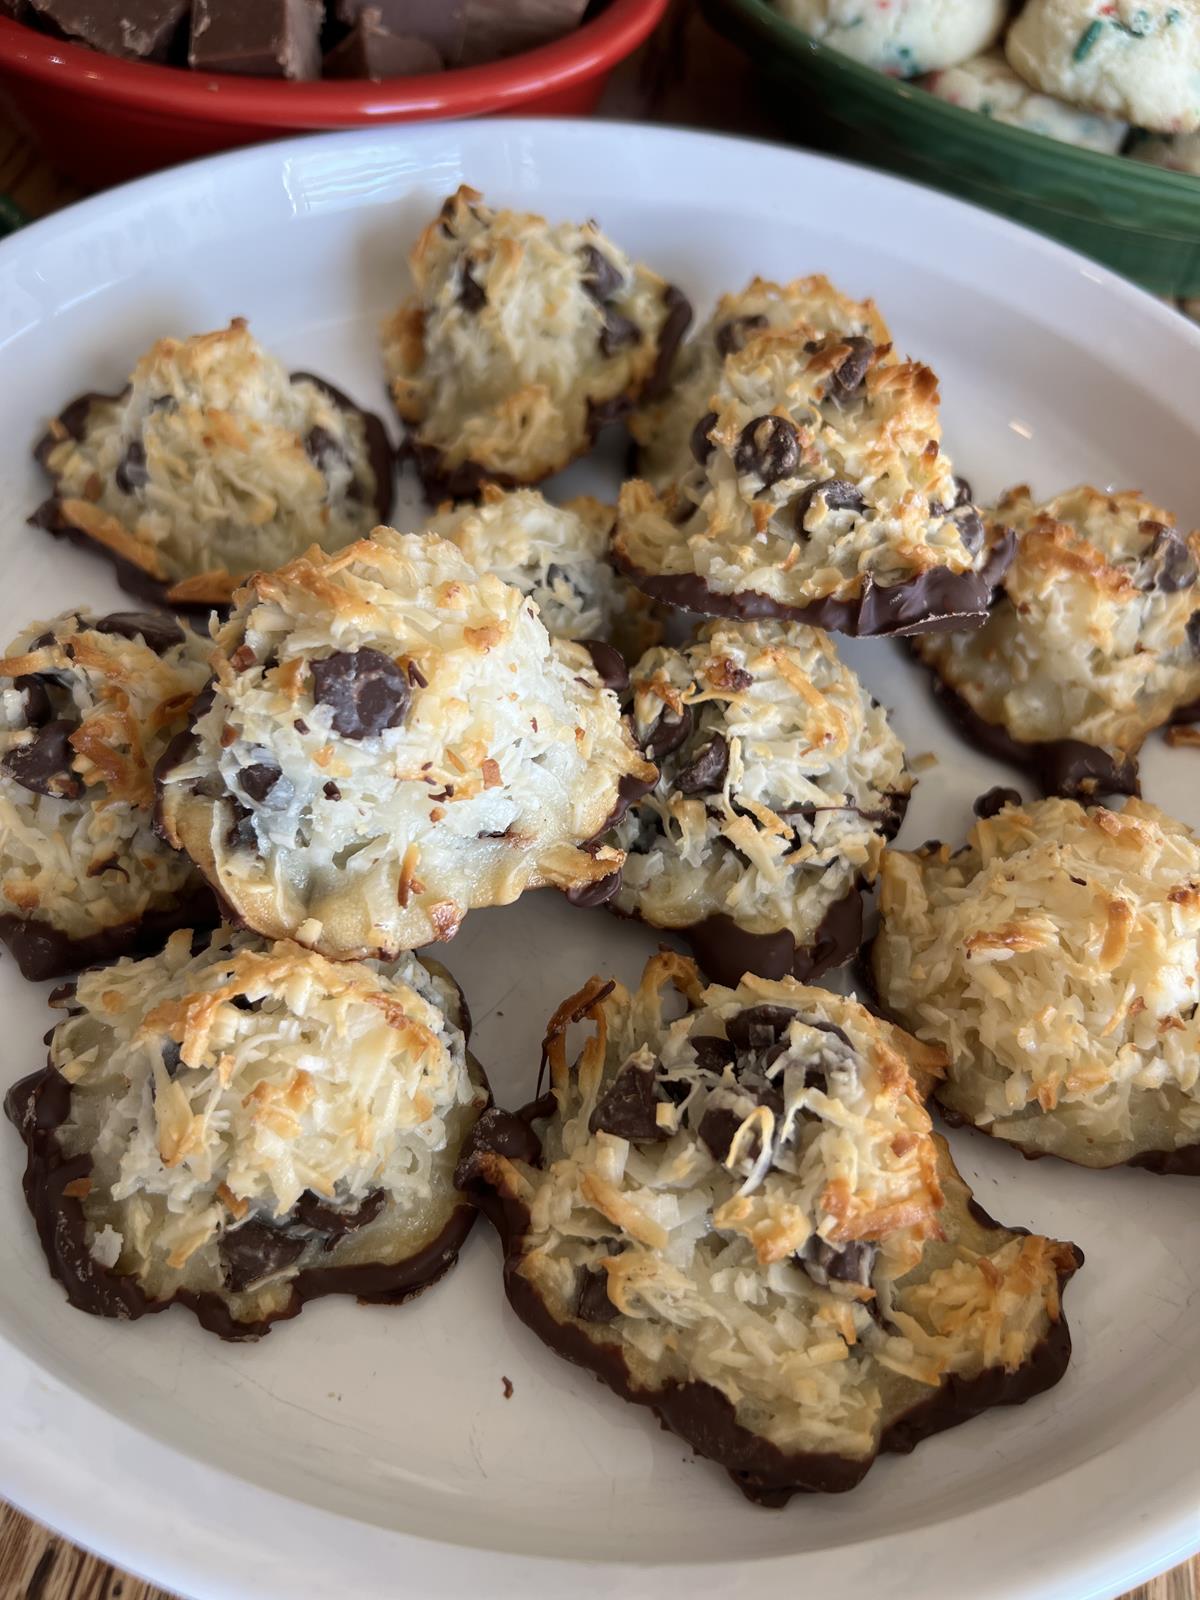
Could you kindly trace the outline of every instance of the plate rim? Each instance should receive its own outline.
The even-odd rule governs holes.
[[[353,1581],[362,1596],[393,1593],[397,1556],[402,1550],[425,1595],[456,1595],[469,1583],[485,1582],[489,1597],[554,1595],[583,1574],[598,1598],[647,1593],[646,1568],[482,1550],[370,1525],[239,1479],[145,1433],[56,1379],[0,1333],[0,1494],[112,1561],[195,1596],[244,1597],[250,1572],[255,1596],[292,1600],[328,1594],[327,1583]],[[981,239],[991,234],[1065,282],[1069,272],[1136,312],[1140,335],[1151,333],[1175,359],[1190,348],[1200,376],[1200,329],[1117,274],[1007,219],[874,169],[756,140],[629,122],[541,118],[496,118],[464,123],[372,128],[296,138],[197,160],[89,198],[0,242],[0,285],[27,260],[59,241],[138,212],[146,219],[165,196],[177,203],[191,185],[257,174],[265,180],[341,151],[402,146],[409,161],[422,149],[456,137],[462,150],[479,140],[532,150],[547,140],[590,145],[629,141],[684,150],[696,160],[705,147],[722,154],[751,148],[796,171],[817,166],[846,174],[849,182],[907,198],[916,210],[955,215]],[[1099,1519],[1100,1534],[1085,1552],[1059,1549],[1043,1506],[1044,1542],[971,1574],[977,1600],[1049,1600],[1071,1588],[1097,1597],[1116,1594],[1200,1550],[1200,1465],[1199,1461],[1184,1490],[1174,1479],[1149,1513]],[[734,1564],[669,1562],[650,1569],[654,1577],[685,1576],[697,1599],[753,1592],[761,1600],[790,1595],[796,1575],[836,1582],[850,1600],[857,1577],[878,1596],[881,1573],[911,1571],[926,1600],[950,1600],[961,1592],[961,1568],[935,1556],[927,1522],[902,1533],[799,1554]],[[1035,1488],[936,1524],[940,1535],[953,1528],[975,1554],[998,1505],[1031,1519],[1045,1493]],[[1055,1499],[1064,1486],[1092,1499],[1115,1455],[1148,1430],[1144,1428],[1052,1481]],[[195,1490],[200,1505],[234,1499],[241,1527],[226,1523],[215,1542],[209,1520],[180,1513],[181,1484]],[[1200,1393],[1174,1413],[1200,1425]],[[72,1448],[67,1473],[56,1442],[69,1422]],[[365,195],[348,201],[346,211],[371,210],[380,203]],[[146,1531],[146,1508],[161,1510],[158,1538]],[[21,339],[22,327],[0,335],[0,352]],[[96,1471],[95,1461],[118,1462],[120,1472]],[[1085,338],[1081,305],[1074,333]],[[276,1534],[264,1544],[260,1531],[269,1526]],[[321,1566],[333,1552],[337,1566]]]

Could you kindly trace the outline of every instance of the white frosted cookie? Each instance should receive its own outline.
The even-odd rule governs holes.
[[[383,354],[396,408],[407,427],[406,448],[432,497],[470,498],[488,478],[508,487],[537,483],[589,449],[598,428],[627,410],[662,373],[690,321],[690,307],[679,291],[625,254],[592,223],[552,223],[539,216],[489,209],[477,192],[465,187],[449,198],[421,235],[410,259],[415,290],[383,327]]]
[[[40,980],[161,943],[170,929],[214,916],[211,897],[189,861],[169,849],[153,832],[154,766],[174,735],[186,727],[194,698],[208,680],[207,644],[165,613],[114,613],[100,618],[82,609],[25,627],[0,660],[0,934],[26,977]]]
[[[1008,60],[1021,77],[1038,89],[1098,113],[1118,117],[1138,127],[1161,133],[1190,132],[1200,127],[1200,0],[1028,0],[1005,39]]]
[[[828,635],[802,625],[768,620],[755,623],[709,623],[686,648],[650,650],[632,671],[634,736],[662,771],[657,788],[630,809],[612,837],[627,855],[613,909],[685,934],[710,980],[737,983],[745,972],[808,979],[852,958],[861,942],[861,888],[874,882],[885,842],[899,828],[912,784],[902,748],[884,713],[840,659]]]
[[[1138,751],[1148,733],[1200,700],[1200,532],[1181,535],[1171,514],[1132,491],[1109,494],[1083,485],[1040,505],[1023,485],[1003,496],[991,520],[993,529],[1015,529],[1018,545],[986,623],[977,633],[922,638],[913,646],[937,675],[942,693],[973,737],[991,752],[1034,768],[1049,793],[1136,792]]]
[[[1200,177],[1200,132],[1163,137],[1152,135],[1139,138],[1128,152],[1133,159],[1170,170]]]
[[[624,655],[636,656],[659,636],[646,597],[615,571],[609,558],[609,539],[615,520],[614,508],[590,497],[579,497],[562,506],[553,505],[536,490],[505,491],[485,483],[479,505],[467,503],[441,511],[427,522],[425,530],[453,542],[479,572],[490,572],[534,600],[547,630],[554,637],[612,642]]]
[[[983,529],[966,487],[941,449],[937,379],[929,367],[898,361],[865,337],[832,335],[817,344],[795,329],[760,332],[725,360],[717,387],[691,429],[691,468],[664,492],[641,480],[628,481],[621,490],[613,549],[618,566],[654,598],[697,612],[747,618],[777,616],[852,633],[890,634],[977,625],[985,614],[992,572],[984,569]]]
[[[550,638],[531,600],[493,575],[481,575],[445,540],[383,529],[334,557],[315,551],[272,574],[257,574],[237,593],[231,620],[216,634],[214,698],[160,768],[160,814],[166,838],[187,851],[238,917],[267,938],[291,937],[334,959],[391,954],[453,936],[468,909],[512,902],[525,890],[545,885],[581,892],[620,866],[619,852],[589,844],[657,774],[639,755],[584,646]]]
[[[774,0],[777,10],[822,43],[892,76],[907,78],[957,64],[989,48],[999,38],[1008,16],[1008,0],[894,0],[881,4],[879,0]]]
[[[855,301],[841,294],[822,274],[781,285],[755,277],[741,293],[723,295],[705,325],[681,348],[666,379],[667,388],[663,397],[638,408],[630,419],[630,429],[639,447],[637,462],[639,474],[661,490],[686,475],[692,464],[691,437],[698,420],[708,409],[726,359],[740,351],[751,338],[767,329],[802,331],[807,340],[819,341],[830,334],[864,337],[881,350],[891,344],[891,333],[872,300]]]
[[[254,339],[241,318],[225,329],[180,340],[163,338],[141,358],[121,395],[84,394],[53,421],[35,454],[54,482],[54,494],[33,516],[38,526],[76,539],[111,560],[122,585],[141,598],[202,611],[227,602],[238,580],[256,569],[279,566],[316,543],[329,550],[342,548],[388,517],[392,496],[392,454],[382,424],[320,378],[292,374]]]
[[[479,1120],[458,1175],[499,1228],[505,1245],[505,1289],[514,1309],[550,1347],[592,1370],[624,1398],[647,1406],[758,1501],[779,1505],[797,1491],[851,1489],[882,1450],[902,1449],[997,1402],[1018,1402],[1057,1382],[1070,1354],[1059,1291],[1080,1260],[1072,1245],[1002,1229],[974,1204],[921,1102],[921,1090],[944,1057],[848,999],[789,980],[706,988],[693,964],[664,951],[651,960],[635,993],[597,977],[560,1006],[544,1040],[552,1093],[518,1116],[490,1110]],[[577,1059],[568,1056],[567,1031],[579,1022],[590,1029]]]
[[[11,1089],[5,1107],[27,1143],[26,1193],[50,1267],[73,1305],[95,1314],[128,1319],[181,1302],[211,1331],[232,1339],[256,1337],[318,1295],[340,1292],[388,1304],[412,1297],[452,1266],[472,1220],[451,1181],[459,1149],[486,1100],[486,1085],[466,1049],[467,1013],[454,980],[407,955],[392,964],[332,963],[291,943],[270,944],[225,930],[194,947],[192,933],[175,933],[159,956],[88,972],[55,1001],[68,1012],[49,1035],[49,1065]]]
[[[1032,1154],[1054,1154],[1093,1168],[1132,1162],[1158,1171],[1200,1174],[1200,842],[1188,828],[1147,803],[1131,799],[1120,813],[1055,797],[1027,805],[1014,801],[993,814],[989,804],[961,850],[934,844],[915,852],[888,851],[881,876],[881,928],[872,953],[879,996],[887,1012],[923,1039],[946,1047],[951,1064],[937,1095],[949,1112]]]
[[[1010,66],[1001,50],[997,49],[961,64],[932,74],[923,80],[922,86],[938,98],[1001,123],[1026,129],[1057,141],[1111,154],[1118,152],[1128,133],[1128,122],[1091,113],[1056,97],[1035,91]]]

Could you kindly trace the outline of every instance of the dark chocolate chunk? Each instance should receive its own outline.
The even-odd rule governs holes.
[[[1140,523],[1140,531],[1150,539],[1150,546],[1139,563],[1136,572],[1136,582],[1141,589],[1169,594],[1178,592],[1196,585],[1198,573],[1187,543],[1174,528],[1147,520]]]
[[[225,838],[227,847],[233,850],[245,848],[258,850],[258,835],[254,824],[253,813],[241,802],[235,798],[230,798],[231,820],[226,832]]]
[[[291,1220],[302,1227],[326,1235],[328,1240],[327,1248],[346,1234],[364,1227],[376,1218],[384,1207],[387,1194],[380,1188],[369,1192],[355,1209],[334,1206],[308,1189],[303,1193],[293,1209]]]
[[[357,739],[376,735],[401,723],[409,707],[411,692],[406,675],[394,661],[377,650],[365,647],[353,652],[340,652],[310,662],[314,683],[314,697],[317,703],[328,705],[333,709],[332,727],[341,737]]]
[[[332,469],[347,462],[347,456],[339,441],[324,427],[317,425],[310,429],[304,440],[304,447],[307,455],[322,473],[328,477]]]
[[[332,780],[327,780],[323,786],[323,794],[325,798],[333,801],[341,800],[341,792],[337,784]]]
[[[860,514],[865,510],[866,504],[864,497],[855,485],[847,480],[833,478],[809,485],[801,493],[794,504],[795,529],[798,534],[806,537],[805,520],[817,495],[822,494],[830,511],[850,510]]]
[[[849,353],[829,379],[826,390],[826,397],[841,407],[857,398],[869,369],[874,352],[874,345],[869,339],[859,336],[852,336],[842,341],[849,349]]]
[[[765,488],[795,475],[800,465],[799,436],[794,424],[786,418],[770,414],[752,419],[742,430],[734,455],[734,464],[739,475],[757,475]]]
[[[1189,617],[1185,630],[1189,645],[1194,655],[1200,656],[1200,609]]]
[[[262,1008],[263,998],[251,999],[247,994],[235,994],[230,999],[230,1004],[235,1008],[244,1012],[257,1012]]]
[[[181,1046],[175,1039],[168,1037],[162,1041],[161,1050],[163,1065],[169,1077],[174,1078],[178,1071],[182,1061]]]
[[[681,793],[689,796],[715,792],[723,787],[728,770],[729,760],[729,747],[723,735],[717,732],[699,752],[690,763],[680,770],[675,779],[675,788]]]
[[[243,0],[194,0],[187,64],[199,71],[314,80],[320,75],[320,31],[324,15],[321,0],[257,0],[251,5]]]
[[[627,666],[619,651],[605,641],[588,639],[580,641],[591,656],[594,668],[606,688],[622,696],[631,687]]]
[[[600,304],[610,301],[624,286],[625,279],[610,259],[593,245],[589,244],[581,247],[580,254],[583,266],[583,287],[590,297]]]
[[[231,1293],[243,1292],[292,1265],[304,1253],[305,1241],[265,1222],[250,1220],[223,1234],[218,1247],[226,1286]]]
[[[803,1267],[818,1286],[825,1287],[832,1281],[869,1287],[878,1249],[876,1244],[863,1240],[848,1241],[840,1250],[814,1233],[794,1259]]]
[[[957,524],[962,542],[970,555],[976,556],[984,546],[986,536],[982,518],[974,506],[968,505],[962,507],[955,512],[952,518]]]
[[[745,1119],[745,1115],[725,1105],[710,1105],[701,1119],[697,1132],[700,1139],[716,1161],[724,1162],[727,1158],[735,1136]],[[757,1135],[753,1143],[757,1146]]]
[[[184,642],[185,635],[181,624],[169,614],[158,612],[115,612],[102,617],[90,625],[94,631],[104,634],[120,636],[132,640],[140,638],[157,655],[164,655],[171,648]]]
[[[768,320],[765,315],[755,314],[732,318],[721,324],[715,332],[715,341],[718,351],[722,357],[727,357],[741,351],[752,335],[768,327]]]
[[[995,786],[977,798],[973,805],[974,816],[984,819],[993,818],[1008,805],[1021,805],[1022,798],[1018,791],[1010,787]]]
[[[120,0],[119,5],[101,0],[29,0],[29,5],[39,19],[60,36],[78,41],[106,54],[135,59],[165,59],[180,25],[188,10],[189,0]]]
[[[598,342],[601,353],[606,357],[613,357],[619,350],[639,344],[642,338],[642,331],[635,322],[611,306],[604,308],[604,316]]]
[[[709,411],[702,416],[692,430],[689,447],[693,457],[701,466],[706,463],[715,447],[714,441],[709,437],[711,430],[718,422],[717,412]]]
[[[117,488],[127,494],[133,494],[145,486],[149,479],[149,475],[144,447],[140,440],[133,440],[129,444],[117,466],[114,475]]]
[[[608,1274],[603,1268],[582,1268],[578,1276],[579,1288],[575,1311],[576,1316],[584,1321],[595,1323],[607,1323],[613,1321],[620,1313],[608,1297]]]
[[[21,786],[33,792],[57,798],[78,799],[85,789],[82,781],[72,768],[73,751],[69,741],[79,723],[66,719],[55,719],[41,727],[32,742],[10,749],[0,762],[0,766]]]
[[[692,711],[685,705],[677,717],[667,707],[659,714],[646,737],[644,748],[649,757],[657,762],[683,744],[692,731],[693,723]]]
[[[51,719],[53,710],[46,683],[57,681],[37,674],[19,676],[13,680],[14,687],[21,692],[24,698],[24,712],[27,726],[32,728],[41,727]]]
[[[732,1065],[736,1058],[736,1047],[731,1040],[715,1035],[690,1035],[689,1041],[695,1053],[697,1067],[705,1071],[711,1072],[719,1076],[726,1065]]]
[[[462,53],[466,24],[467,0],[337,0],[332,9],[338,21],[352,27],[366,11],[371,10],[378,19],[378,25],[392,34],[426,42],[436,52],[440,62],[448,66],[457,63]]]
[[[762,1051],[787,1035],[792,1022],[798,1016],[794,1010],[779,1005],[763,1004],[743,1009],[726,1023],[727,1036],[739,1050]]]
[[[264,762],[251,764],[238,771],[238,784],[241,790],[256,802],[263,802],[282,777],[281,769],[276,765]]]
[[[487,304],[487,296],[485,290],[472,274],[470,262],[464,258],[461,265],[458,300],[464,311],[469,314],[474,315],[481,311]]]
[[[643,400],[652,400],[661,397],[668,387],[676,354],[692,318],[692,306],[686,295],[674,285],[666,285],[662,297],[667,314],[658,338],[658,349],[654,368],[643,392]]]
[[[637,1143],[660,1142],[670,1136],[657,1122],[655,1112],[657,1101],[655,1071],[630,1062],[624,1066],[597,1103],[589,1121],[589,1132],[604,1132]]]
[[[441,72],[446,64],[432,41],[407,32],[396,32],[385,20],[379,5],[364,6],[348,33],[323,59],[323,77],[330,79],[362,79],[378,82],[387,78],[422,75]]]

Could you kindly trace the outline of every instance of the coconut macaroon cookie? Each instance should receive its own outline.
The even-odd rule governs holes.
[[[1054,96],[1037,92],[1011,68],[1002,51],[997,49],[958,65],[929,75],[920,85],[938,98],[1001,123],[1022,128],[1057,141],[1110,154],[1117,154],[1129,131],[1129,124],[1121,119],[1091,113]]]
[[[227,603],[237,582],[253,570],[281,565],[315,544],[338,550],[387,518],[392,502],[392,452],[382,423],[324,381],[307,374],[292,374],[254,339],[243,319],[235,319],[228,328],[184,339],[162,338],[139,361],[126,388],[119,395],[84,394],[52,422],[35,453],[54,483],[54,493],[32,517],[37,525],[93,548],[110,560],[123,587],[143,599],[201,611]]]
[[[461,187],[423,232],[410,257],[415,290],[383,328],[384,357],[397,410],[409,429],[406,447],[432,497],[470,498],[488,478],[509,487],[539,482],[588,449],[599,427],[627,410],[665,369],[690,320],[690,307],[679,291],[627,256],[593,224],[548,223],[543,217],[489,209],[476,191]]]
[[[900,742],[826,634],[798,624],[767,621],[751,624],[709,623],[685,649],[651,649],[633,670],[635,736],[662,772],[656,789],[630,809],[612,837],[627,854],[613,909],[685,935],[711,980],[736,984],[747,970],[769,978],[811,978],[853,957],[862,939],[861,887],[874,881],[884,844],[900,826],[912,785]]]
[[[1131,799],[1121,812],[1054,798],[1025,805],[1013,798],[994,814],[989,803],[961,851],[934,844],[914,853],[888,851],[881,875],[881,927],[872,952],[875,977],[885,1009],[920,1037],[946,1046],[951,1062],[937,1095],[949,1113],[1034,1155],[1052,1154],[1092,1168],[1131,1163],[1161,1172],[1200,1173],[1200,842],[1192,831],[1148,803]]]
[[[849,338],[864,338],[881,350],[891,345],[891,333],[872,300],[855,301],[840,293],[823,275],[815,275],[782,285],[755,277],[741,293],[722,296],[707,323],[683,346],[667,377],[666,394],[634,411],[629,428],[638,444],[638,472],[661,491],[685,476],[693,465],[691,442],[697,419],[706,413],[726,359],[740,351],[751,338],[767,329],[803,331],[807,340],[818,341],[833,333]]]
[[[208,680],[205,644],[164,613],[123,612],[97,617],[83,609],[23,629],[0,660],[0,934],[25,976],[33,980],[61,975],[101,960],[158,947],[171,929],[216,918],[211,895],[190,862],[167,848],[153,832],[154,765],[173,736],[185,728],[194,698]]]
[[[662,493],[640,479],[622,486],[613,549],[618,566],[652,597],[695,612],[743,618],[775,616],[849,633],[887,635],[979,626],[1008,551],[1003,544],[985,552],[982,522],[940,446],[937,378],[927,366],[897,361],[866,338],[831,336],[814,346],[803,329],[760,332],[725,362],[716,390],[692,428],[690,471]]]
[[[621,853],[592,843],[656,777],[622,723],[617,697],[605,688],[584,646],[550,638],[532,601],[494,575],[481,575],[444,539],[383,529],[334,557],[315,550],[276,572],[256,574],[236,596],[232,616],[216,635],[213,700],[160,765],[160,820],[166,838],[190,854],[236,917],[267,938],[291,937],[333,959],[395,953],[452,937],[469,908],[510,903],[527,889],[550,885],[579,894],[616,872]]]
[[[706,988],[692,963],[662,952],[649,963],[636,994],[597,977],[558,1009],[545,1039],[553,1092],[518,1115],[485,1112],[469,1143],[457,1176],[503,1234],[506,1293],[517,1314],[554,1350],[594,1372],[623,1398],[648,1406],[698,1452],[725,1467],[750,1498],[779,1505],[797,1491],[851,1489],[881,1451],[901,1450],[994,1404],[1021,1401],[1057,1382],[1071,1351],[1059,1291],[1081,1259],[1071,1245],[1000,1227],[975,1206],[922,1104],[918,1083],[941,1067],[943,1056],[841,996],[788,981]],[[566,1031],[580,1021],[591,1030],[576,1060],[569,1060]]]
[[[406,955],[390,965],[330,962],[291,943],[274,944],[222,930],[197,951],[182,930],[159,956],[84,974],[57,1002],[68,1012],[49,1035],[49,1066],[11,1088],[5,1108],[28,1146],[25,1192],[51,1270],[75,1307],[126,1320],[182,1302],[211,1331],[231,1340],[256,1337],[318,1295],[339,1292],[396,1304],[419,1292],[453,1265],[472,1218],[451,1182],[457,1154],[487,1098],[483,1074],[466,1052],[467,1013],[450,975]]]
[[[551,505],[537,490],[503,491],[493,484],[484,484],[480,504],[467,503],[441,511],[426,523],[426,531],[451,541],[477,570],[490,572],[534,600],[549,634],[566,639],[611,641],[624,655],[635,656],[657,639],[660,631],[647,598],[616,572],[609,559],[609,538],[616,519],[613,507],[582,495],[562,506]]]
[[[1190,132],[1200,127],[1200,0],[1027,0],[1005,39],[1007,58],[1022,78],[1040,90],[1102,114],[1118,117],[1138,127],[1163,134]]]
[[[1040,505],[1023,485],[1002,497],[993,522],[1018,533],[1016,555],[1003,578],[999,597],[981,631],[916,640],[916,653],[934,670],[939,696],[963,729],[985,752],[1030,768],[1047,792],[1082,795],[1137,792],[1137,753],[1149,731],[1175,717],[1190,717],[1200,696],[1200,532],[1180,535],[1170,514],[1133,491],[1109,494],[1083,485]]]
[[[878,0],[773,0],[779,12],[826,45],[891,75],[905,78],[960,63],[988,48],[999,38],[1009,13],[1008,0],[891,0],[891,4],[880,4]]]

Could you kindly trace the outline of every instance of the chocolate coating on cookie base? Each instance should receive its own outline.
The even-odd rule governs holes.
[[[988,755],[1031,774],[1045,795],[1057,795],[1087,803],[1103,795],[1141,795],[1136,754],[1118,758],[1110,752],[1075,739],[1033,742],[1017,740],[1002,727],[986,721],[961,696],[934,673],[931,679],[934,700],[971,743]]]
[[[704,578],[695,573],[655,574],[644,571],[623,554],[619,540],[613,544],[613,562],[637,587],[654,599],[677,608],[706,615],[749,621],[768,617],[803,623],[822,629],[862,637],[898,637],[915,634],[964,630],[984,625],[994,589],[1012,559],[1016,541],[1007,533],[981,569],[957,574],[938,567],[890,588],[877,586],[868,573],[859,596],[852,599],[824,598],[799,605],[783,603],[752,589],[726,593],[713,589]]]
[[[44,920],[20,918],[9,914],[0,915],[0,941],[8,948],[24,978],[39,981],[76,973],[90,966],[106,964],[122,957],[150,955],[160,950],[170,934],[182,927],[210,929],[220,920],[216,898],[207,886],[199,886],[168,907],[151,910],[138,919],[118,924],[90,935],[73,938]]]
[[[132,561],[104,547],[64,517],[60,498],[56,491],[29,514],[28,523],[109,561],[118,585],[139,602],[189,615],[207,617],[213,609],[223,609],[206,600],[172,600],[170,591],[180,579],[158,579]],[[366,453],[376,481],[374,508],[379,523],[387,523],[393,505],[395,452],[381,418],[358,407],[347,395],[325,380],[311,373],[295,372],[290,377],[315,384],[342,411],[358,415],[363,421]],[[82,439],[91,406],[97,402],[119,403],[128,392],[127,388],[114,395],[91,390],[74,399],[56,419],[66,435],[77,440]],[[35,443],[33,457],[51,477],[48,455],[62,440],[49,430]]]
[[[991,1406],[1019,1404],[1054,1386],[1064,1374],[1072,1351],[1066,1321],[1054,1324],[1021,1368],[1012,1373],[990,1368],[974,1379],[950,1379],[937,1391],[890,1422],[873,1454],[856,1460],[831,1453],[786,1452],[738,1422],[735,1407],[717,1387],[698,1381],[668,1381],[656,1389],[639,1386],[618,1343],[591,1338],[578,1320],[559,1321],[519,1270],[531,1213],[522,1201],[499,1193],[481,1177],[476,1158],[489,1153],[538,1164],[540,1143],[530,1121],[548,1110],[543,1102],[516,1114],[493,1111],[480,1121],[467,1143],[455,1180],[497,1228],[504,1250],[505,1294],[518,1317],[553,1351],[589,1371],[624,1400],[650,1408],[663,1426],[685,1440],[697,1453],[724,1467],[742,1494],[759,1505],[778,1509],[799,1493],[848,1491],[861,1482],[879,1453],[908,1453],[923,1439],[964,1422]],[[982,1227],[1000,1227],[977,1206],[971,1213]],[[1060,1289],[1072,1274],[1060,1273]],[[1076,1250],[1075,1268],[1082,1264],[1082,1254]],[[1013,1235],[1023,1229],[1000,1230]]]

